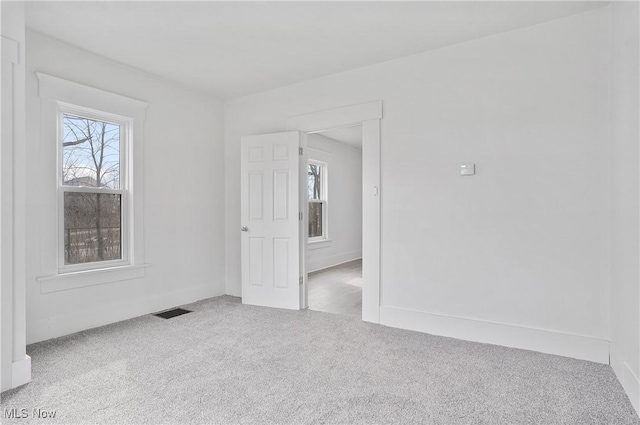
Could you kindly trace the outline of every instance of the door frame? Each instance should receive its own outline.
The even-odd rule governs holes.
[[[363,274],[362,321],[380,323],[381,264],[381,128],[380,122],[383,117],[383,105],[382,100],[368,102],[289,117],[286,122],[286,129],[308,133],[355,125],[362,125],[363,203]],[[303,280],[301,295],[301,306],[305,309],[308,305],[308,292],[306,262],[306,253],[307,249],[306,238],[308,218],[305,209],[303,214],[300,249],[301,263],[301,273]],[[301,163],[301,178],[307,177],[302,173],[306,169],[307,149],[305,136],[302,148]],[[301,206],[304,199],[305,194],[301,194]]]

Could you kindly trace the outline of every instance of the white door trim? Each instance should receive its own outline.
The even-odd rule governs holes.
[[[300,309],[304,309],[308,308],[308,288],[307,255],[308,224],[307,203],[308,196],[307,173],[308,149],[308,136],[306,132],[300,132],[300,139],[299,172],[299,196],[298,200],[299,216],[299,273],[302,280],[300,290]]]
[[[365,121],[380,119],[382,118],[382,100],[378,100],[365,103],[347,106],[315,112],[289,117],[286,121],[286,126],[287,130],[295,130],[307,132],[314,132],[352,125],[358,125]]]
[[[2,117],[0,158],[2,159],[0,180],[3,196],[0,208],[0,233],[1,237],[0,256],[1,295],[0,310],[2,325],[0,336],[2,343],[0,358],[0,389],[4,391],[28,383],[31,378],[31,367],[30,358],[26,354],[26,324],[25,231],[25,213],[24,166],[19,166],[26,164],[25,143],[25,98],[24,93],[25,79],[24,42],[2,36],[0,40],[2,103]]]
[[[6,37],[0,35],[1,45],[1,49],[2,53],[1,58],[2,61],[6,61],[13,64],[19,64],[19,43],[16,41]]]
[[[378,100],[370,102],[300,115],[287,118],[286,125],[287,130],[295,130],[310,133],[350,125],[362,124],[363,150],[363,285],[362,320],[380,324],[381,256],[381,170],[380,154],[381,148],[380,121],[383,116],[382,101]],[[307,291],[306,266],[302,273],[305,277],[304,293]],[[305,243],[301,248],[301,256],[305,253]],[[306,294],[303,305],[306,307]]]

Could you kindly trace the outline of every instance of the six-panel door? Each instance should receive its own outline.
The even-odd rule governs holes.
[[[299,183],[299,160],[300,132],[295,132],[278,133],[243,137],[241,143],[241,228],[242,272],[242,303],[281,308],[300,309],[299,260],[299,199],[298,195]]]

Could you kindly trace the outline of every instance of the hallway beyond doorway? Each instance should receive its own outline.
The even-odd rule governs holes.
[[[309,291],[308,295],[309,303],[309,309],[348,316],[361,317],[362,313],[362,259],[358,259],[347,263],[310,273],[308,278],[309,286]]]

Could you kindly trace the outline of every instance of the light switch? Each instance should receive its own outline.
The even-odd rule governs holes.
[[[475,175],[475,165],[474,163],[470,163],[468,164],[462,164],[460,168],[460,175],[463,176],[471,176]]]

